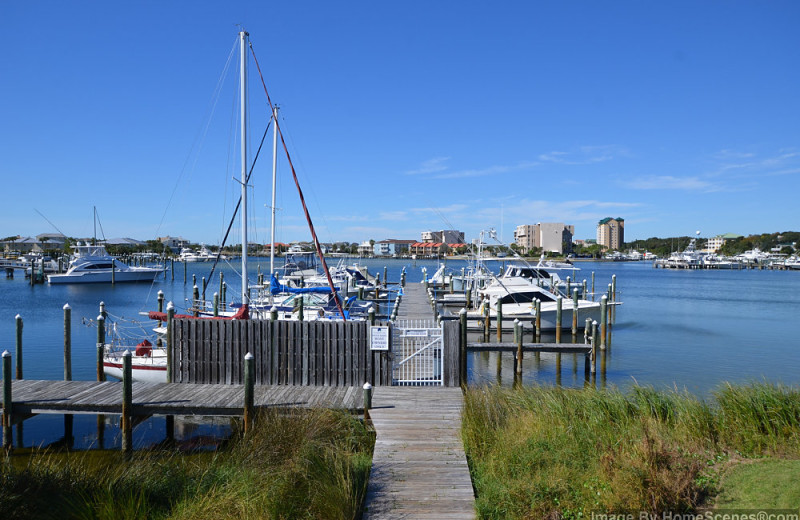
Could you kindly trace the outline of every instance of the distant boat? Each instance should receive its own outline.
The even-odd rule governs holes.
[[[151,267],[129,266],[123,263],[117,262],[115,258],[108,254],[104,245],[97,245],[83,244],[79,243],[73,247],[74,254],[66,273],[60,274],[50,274],[47,278],[49,284],[96,283],[127,282],[151,282],[160,274],[165,273],[162,266]]]

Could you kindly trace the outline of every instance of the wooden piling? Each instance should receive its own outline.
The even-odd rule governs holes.
[[[244,367],[244,408],[243,413],[244,431],[245,435],[249,432],[252,427],[254,416],[254,396],[255,374],[255,368],[254,357],[249,351],[244,358],[245,362]]]
[[[517,349],[515,367],[516,368],[515,372],[518,379],[521,380],[522,373],[523,353],[523,336],[521,328],[521,324],[519,320],[515,318],[514,323],[515,336],[517,344]]]
[[[573,292],[573,296],[572,301],[573,305],[572,328],[571,332],[573,336],[577,336],[578,322],[579,307],[578,296],[578,290],[576,287]]]
[[[131,352],[127,350],[123,353],[122,386],[123,393],[122,398],[122,409],[121,413],[120,426],[122,438],[121,445],[123,452],[128,453],[132,452],[132,363]]]
[[[213,316],[218,318],[219,314],[219,297],[218,293],[215,292],[213,295]]]
[[[612,302],[616,301],[616,276],[614,273],[612,276],[612,280],[611,287],[612,285],[611,300]]]
[[[183,266],[183,280],[184,286],[187,282],[187,262],[185,261],[182,262]]]
[[[18,313],[15,318],[16,338],[16,379],[19,380],[23,379],[23,364],[22,359],[23,337],[22,335],[23,331],[23,319]]]
[[[363,386],[363,405],[365,418],[368,417],[369,410],[372,408],[372,404],[373,388],[369,382],[365,382]]]
[[[71,359],[71,309],[68,303],[63,306],[64,316],[64,380],[68,381],[72,380]]]
[[[170,265],[171,281],[174,281],[174,258],[171,258],[170,261]]]
[[[460,381],[462,388],[466,388],[467,384],[467,346],[468,342],[467,325],[467,308],[463,308],[459,313],[460,327],[460,354],[459,365]]]
[[[198,318],[199,314],[199,289],[196,283],[193,287],[193,299],[192,303],[193,311],[193,316]]]
[[[535,336],[537,343],[540,339],[541,335],[541,302],[538,298],[534,300],[535,306]]]
[[[172,354],[174,347],[174,323],[173,325],[174,317],[174,304],[170,301],[167,305],[167,336],[166,340],[167,362],[167,371],[166,378],[167,383],[172,382],[172,360],[173,356]]]
[[[105,343],[105,317],[101,314],[96,318],[97,325],[96,358],[96,381],[105,381],[105,376],[103,366],[103,362]]]
[[[484,342],[489,342],[490,332],[490,306],[488,296],[484,301]]]
[[[563,299],[561,295],[558,295],[556,299],[556,319],[555,342],[560,344],[561,340],[562,314],[562,301]]]
[[[592,301],[594,301],[595,295],[594,297],[595,291],[595,273],[596,272],[592,271],[591,276],[591,287]]]
[[[3,363],[3,413],[2,417],[3,429],[3,448],[8,452],[12,446],[12,429],[11,425],[12,421],[12,381],[11,377],[12,373],[12,356],[8,351],[4,351],[2,355]]]
[[[497,335],[497,339],[498,343],[502,343],[503,331],[503,319],[502,306],[502,302],[498,298],[497,305],[496,321]]]
[[[592,325],[592,339],[591,362],[591,373],[594,374],[596,373],[596,361],[598,349],[597,350],[598,337],[598,333],[597,322],[593,320]]]
[[[112,258],[111,265],[111,284],[114,285],[115,283],[115,272],[116,270],[115,259]]]
[[[601,320],[600,329],[600,348],[605,350],[606,341],[607,317],[607,311],[608,307],[607,303],[608,299],[606,295],[602,295],[600,303],[600,316]]]

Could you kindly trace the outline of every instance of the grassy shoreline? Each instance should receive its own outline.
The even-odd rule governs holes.
[[[767,457],[800,459],[800,391],[779,385],[755,384],[720,388],[711,402],[702,401],[687,393],[657,391],[650,388],[635,387],[629,391],[534,387],[521,389],[481,388],[467,391],[462,433],[477,495],[476,505],[479,518],[588,518],[592,512],[694,512],[713,505],[724,471],[740,461]]]
[[[144,519],[305,518],[358,519],[366,491],[374,438],[361,421],[347,413],[321,410],[268,410],[259,414],[253,432],[245,437],[235,432],[229,443],[218,451],[186,454],[167,448],[137,451],[129,458],[118,452],[96,451],[35,453],[21,457],[12,455],[0,468],[0,517],[20,519]]]

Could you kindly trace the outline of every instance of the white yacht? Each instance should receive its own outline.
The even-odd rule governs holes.
[[[490,316],[496,316],[498,302],[502,303],[503,317],[511,322],[516,317],[529,317],[534,314],[534,303],[537,298],[540,302],[541,316],[541,330],[555,330],[557,326],[557,294],[539,284],[549,284],[550,280],[540,278],[532,267],[513,265],[509,265],[502,277],[496,279],[478,294],[479,309],[468,311],[468,315],[482,316],[488,306]],[[599,321],[600,317],[600,302],[578,299],[578,320],[581,327],[586,318]],[[572,299],[564,297],[562,301],[562,328],[571,328],[574,305]]]
[[[49,284],[84,283],[101,283],[120,282],[152,282],[156,276],[164,272],[163,267],[159,266],[151,267],[133,267],[116,261],[112,256],[108,254],[104,245],[97,245],[83,244],[79,243],[73,247],[74,251],[73,258],[70,262],[67,272],[62,274],[50,274],[47,278]]]

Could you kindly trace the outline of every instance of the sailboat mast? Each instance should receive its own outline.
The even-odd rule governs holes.
[[[249,289],[247,280],[248,252],[247,229],[247,171],[248,167],[247,154],[247,141],[246,137],[247,121],[247,108],[246,103],[247,95],[247,53],[246,55],[248,33],[244,31],[240,31],[240,94],[241,112],[240,116],[241,126],[241,163],[242,167],[241,174],[242,205],[241,210],[242,254],[242,261],[241,265],[242,273],[242,305],[249,305]]]
[[[277,124],[278,114],[278,108],[276,104],[273,109],[273,142],[272,187],[271,210],[271,236],[270,241],[271,245],[270,252],[270,275],[274,274],[275,270],[274,267],[275,228],[276,206],[276,189],[277,167],[277,140],[278,128]]]

